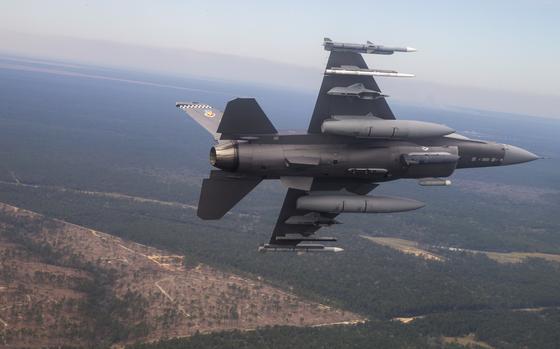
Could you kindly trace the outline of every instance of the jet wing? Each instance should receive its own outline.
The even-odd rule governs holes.
[[[311,121],[308,130],[309,133],[321,133],[321,125],[324,120],[329,118],[333,115],[358,115],[363,116],[369,114],[375,117],[386,119],[395,119],[393,114],[379,88],[376,82],[372,76],[352,75],[325,74],[315,106]],[[369,69],[362,56],[358,53],[345,51],[331,51],[327,64],[326,69],[350,67],[361,69]],[[379,91],[379,95],[374,98],[362,98],[332,92],[348,88],[351,90],[357,86],[363,87],[363,90],[369,90],[374,93]]]
[[[313,237],[312,235],[323,226],[339,223],[333,219],[338,215],[333,213],[322,213],[297,209],[296,205],[299,198],[310,193],[304,190],[289,188],[287,193],[269,244],[273,246],[277,246],[294,247],[301,242],[306,241],[335,241],[331,238],[325,238]],[[342,190],[361,195],[365,195],[374,189],[378,185],[365,181],[357,181],[339,180],[331,179],[327,180],[315,178],[312,183],[310,191],[337,192]]]

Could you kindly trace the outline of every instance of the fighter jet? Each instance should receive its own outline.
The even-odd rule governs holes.
[[[323,245],[318,242],[336,241],[335,238],[316,235],[319,228],[341,223],[335,219],[340,213],[384,213],[408,211],[423,207],[424,203],[411,199],[395,197],[367,195],[383,182],[407,178],[416,178],[421,186],[443,186],[451,184],[447,178],[457,169],[511,165],[536,160],[537,156],[529,151],[510,145],[471,139],[458,134],[450,127],[435,123],[407,120],[396,120],[373,76],[412,76],[392,71],[369,69],[361,54],[389,54],[395,52],[415,52],[412,48],[389,47],[367,44],[334,43],[329,39],[324,40],[324,49],[330,52],[322,83],[307,132],[297,133],[283,133],[278,131],[255,100],[251,98],[238,98],[228,102],[223,112],[203,103],[179,101],[176,105],[212,134],[216,143],[210,150],[210,163],[215,169],[203,180],[197,214],[204,220],[219,220],[263,180],[280,180],[288,189],[269,242],[259,247],[259,251],[339,252],[341,248]]]

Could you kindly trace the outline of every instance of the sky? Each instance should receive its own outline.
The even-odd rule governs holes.
[[[323,37],[327,36],[337,41],[362,42],[369,40],[380,44],[410,46],[419,49],[415,53],[368,57],[370,67],[395,69],[413,74],[422,81],[459,87],[472,87],[513,93],[517,96],[530,95],[560,99],[560,67],[560,1],[480,0],[458,1],[313,1],[270,1],[108,0],[1,0],[0,5],[0,50],[33,56],[46,53],[36,49],[40,45],[47,46],[54,39],[49,58],[71,58],[76,60],[112,63],[111,53],[100,49],[99,42],[144,47],[169,52],[188,50],[260,59],[318,70],[323,68],[327,57],[321,46]],[[64,47],[60,38],[81,40],[83,44],[78,51],[69,40]],[[197,70],[186,62],[175,70],[188,73]],[[158,70],[161,66],[157,59],[141,64]],[[130,56],[131,65],[142,57]],[[261,71],[255,78],[267,80]],[[251,69],[243,73],[251,77]],[[203,58],[195,64],[204,65]]]

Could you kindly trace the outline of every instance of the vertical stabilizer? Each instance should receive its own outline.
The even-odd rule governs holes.
[[[225,109],[219,126],[217,132],[221,134],[221,139],[238,139],[244,136],[270,134],[276,134],[277,130],[270,121],[255,99],[251,98],[238,98],[229,102]]]

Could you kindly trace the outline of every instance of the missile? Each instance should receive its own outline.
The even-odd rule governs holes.
[[[281,242],[304,242],[302,241],[311,242],[333,242],[337,241],[337,239],[333,237],[320,237],[313,235],[306,236],[299,234],[287,234],[283,236],[277,236],[276,235],[275,240]]]
[[[364,138],[381,138],[385,139],[402,138],[416,138],[437,137],[452,134],[454,130],[444,125],[426,122],[407,120],[387,120],[381,119],[371,116],[346,116],[342,115],[338,116],[335,115],[323,122],[321,129],[323,133]]]
[[[384,196],[368,196],[344,194],[310,194],[310,195],[299,197],[296,203],[297,210],[306,210],[318,212],[337,213],[341,213],[345,212],[352,213],[387,213],[408,211],[417,209],[423,207],[424,203],[412,199]]]
[[[323,45],[325,50],[330,51],[341,51],[361,53],[370,54],[379,54],[390,55],[396,52],[416,52],[417,50],[411,47],[393,47],[389,46],[377,45],[371,42],[372,41],[367,41],[366,44],[356,44],[350,43],[334,42],[328,38],[324,38],[324,42]]]
[[[422,186],[447,186],[451,185],[451,180],[439,178],[421,178],[423,179],[419,179],[418,184]]]
[[[292,245],[283,245],[267,244],[263,244],[265,245],[259,246],[258,251],[263,253],[266,252],[340,252],[344,250],[338,247],[334,247],[326,246],[319,244],[299,244],[294,246]]]
[[[368,89],[361,83],[357,83],[346,87],[334,87],[327,92],[328,95],[351,97],[368,100],[372,100],[384,97],[389,97],[383,94],[379,91],[372,90]]]
[[[399,73],[395,71],[390,70],[370,69],[363,69],[353,66],[344,66],[342,67],[335,67],[329,68],[325,70],[325,74],[338,75],[370,76],[393,77],[414,77],[414,74],[403,73]]]

